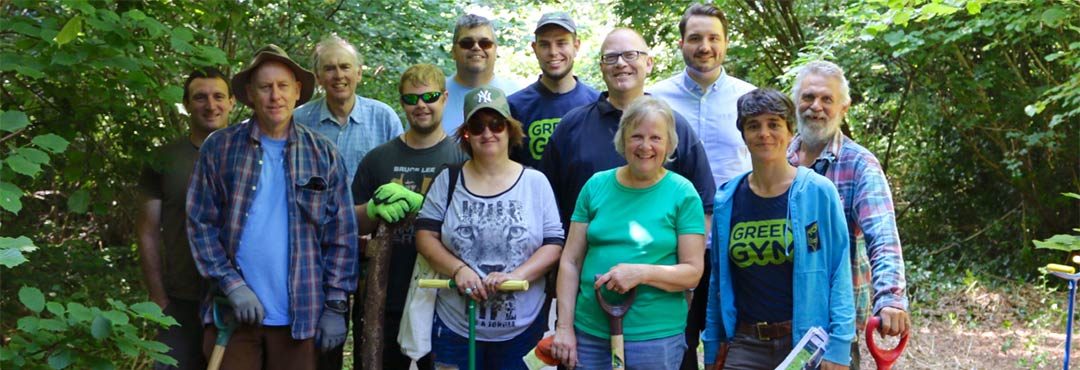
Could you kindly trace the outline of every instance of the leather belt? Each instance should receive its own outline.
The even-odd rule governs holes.
[[[768,341],[785,337],[792,334],[791,320],[778,323],[757,322],[759,323],[744,323],[740,322],[737,326],[736,333],[747,335],[762,341]]]

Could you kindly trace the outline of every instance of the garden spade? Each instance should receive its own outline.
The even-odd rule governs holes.
[[[214,347],[207,368],[209,370],[218,370],[221,365],[226,347],[233,333],[239,324],[236,320],[231,307],[226,297],[216,297],[213,302],[212,311],[215,325],[217,329],[217,334]]]
[[[607,315],[609,322],[609,326],[612,357],[612,369],[622,369],[625,365],[625,353],[623,335],[623,327],[622,320],[630,308],[636,295],[636,287],[629,290],[625,295],[623,302],[617,305],[609,304],[603,297],[601,293],[602,285],[594,288],[597,300],[602,309]]]

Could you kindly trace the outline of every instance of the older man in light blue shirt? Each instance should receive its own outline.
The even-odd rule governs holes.
[[[356,95],[356,88],[361,79],[362,73],[359,56],[354,46],[334,34],[320,42],[315,48],[315,64],[314,68],[318,83],[325,92],[324,96],[313,100],[296,109],[294,115],[295,121],[325,136],[334,142],[344,161],[348,174],[348,180],[351,185],[360,162],[366,153],[377,146],[402,134],[403,127],[398,116],[388,104]]]
[[[648,89],[651,94],[667,101],[673,109],[685,118],[701,139],[711,168],[715,184],[720,186],[732,178],[751,169],[749,153],[736,126],[738,98],[756,87],[726,74],[722,64],[725,58],[728,40],[726,34],[727,22],[722,11],[714,5],[698,3],[688,7],[679,24],[681,38],[679,44],[686,67],[684,71],[656,84]],[[705,294],[708,290],[710,265],[706,264],[702,279],[695,291],[700,292],[691,305],[686,328],[687,349],[681,369],[698,369],[697,352],[699,334],[703,327],[706,303]],[[706,237],[707,247],[711,247],[711,237]],[[711,252],[707,248],[706,257],[707,262]]]

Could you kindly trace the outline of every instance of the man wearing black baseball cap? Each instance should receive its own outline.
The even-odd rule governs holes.
[[[538,168],[542,155],[551,135],[563,116],[573,108],[591,103],[597,100],[599,92],[578,80],[573,74],[574,61],[580,46],[580,41],[577,36],[577,27],[570,15],[564,12],[552,12],[541,15],[534,32],[535,38],[531,46],[542,73],[536,82],[508,97],[512,116],[521,121],[525,132],[524,145],[514,149],[511,154],[512,159],[525,165]]]
[[[248,67],[234,76],[231,86],[236,99],[252,109],[252,118],[212,134],[203,144],[189,187],[187,202],[190,243],[199,273],[212,281],[216,294],[226,296],[237,321],[241,324],[233,333],[222,365],[230,369],[315,369],[316,347],[325,350],[339,345],[346,339],[345,298],[356,286],[357,252],[357,230],[345,167],[338,153],[327,139],[293,122],[293,109],[312,97],[315,75],[299,66],[280,47],[269,45],[257,51]],[[209,324],[214,320],[209,304],[203,308],[203,322]],[[217,330],[211,324],[205,334],[211,339]]]

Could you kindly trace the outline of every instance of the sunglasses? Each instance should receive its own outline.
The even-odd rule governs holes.
[[[485,50],[493,48],[495,44],[493,40],[485,38],[481,39],[478,41],[471,38],[464,38],[457,41],[457,45],[461,48],[466,50],[471,49],[476,45],[479,44],[480,48]]]
[[[421,100],[427,104],[431,104],[437,102],[441,97],[443,93],[439,91],[433,91],[429,92],[426,92],[422,94],[401,94],[401,100],[407,105],[416,105]]]
[[[499,134],[505,130],[508,124],[507,120],[503,118],[491,120],[485,123],[477,120],[471,120],[467,122],[467,131],[471,134],[477,136],[482,135],[485,129],[486,128],[495,134]]]

